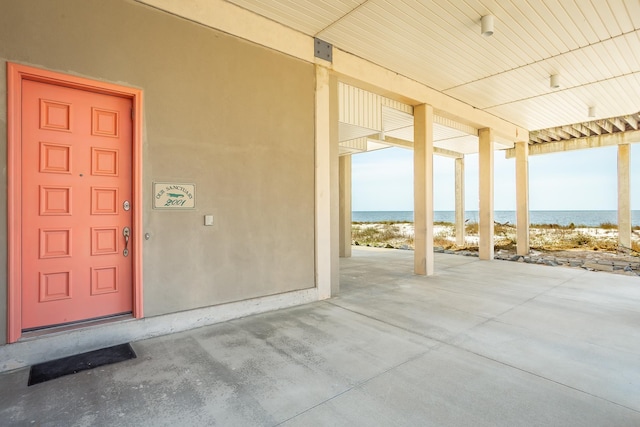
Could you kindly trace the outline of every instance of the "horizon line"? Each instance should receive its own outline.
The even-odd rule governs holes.
[[[529,212],[617,212],[617,209],[530,209]],[[413,210],[352,210],[352,212],[413,212]],[[451,209],[434,209],[434,212],[455,212],[455,210]],[[502,211],[503,212],[517,212],[513,209],[494,209],[494,212]],[[465,210],[465,212],[480,212],[477,210]],[[640,209],[631,209],[631,211],[640,211]]]

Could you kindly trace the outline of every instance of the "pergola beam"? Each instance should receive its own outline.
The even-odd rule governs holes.
[[[580,138],[584,136],[576,127],[572,126],[565,126],[562,128],[564,132],[568,134],[572,137],[576,138]]]
[[[609,120],[615,128],[616,128],[621,132],[627,131],[626,130],[626,124],[619,118],[611,118],[613,119],[609,119]]]
[[[585,127],[595,134],[598,135],[602,134],[602,128],[598,126],[595,122],[586,122],[588,123],[584,123]]]
[[[606,119],[604,120],[599,120],[596,122],[598,126],[599,126],[605,131],[608,133],[613,133],[613,125],[611,121]]]
[[[624,119],[633,129],[638,130],[638,125],[639,121],[635,118],[632,116],[625,116]]]
[[[588,137],[592,134],[591,130],[582,124],[575,124],[571,126],[575,130],[580,133],[579,134],[574,136],[578,137]]]
[[[619,145],[640,142],[640,130],[635,131],[619,132],[611,134],[600,135],[582,138],[577,138],[568,140],[558,141],[541,144],[530,144],[528,156],[560,152]],[[515,158],[515,149],[505,149],[506,158]]]

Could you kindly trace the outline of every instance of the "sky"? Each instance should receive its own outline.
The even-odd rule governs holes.
[[[529,156],[529,200],[530,210],[617,210],[617,146],[540,155]],[[413,211],[413,150],[398,148],[388,148],[381,150],[352,155],[352,211]],[[494,210],[516,210],[515,177],[515,159],[505,159],[504,151],[496,151],[494,155]],[[434,155],[434,211],[451,211],[455,209],[455,194],[454,159]],[[478,210],[478,154],[465,156],[465,210]],[[631,174],[632,210],[640,210],[640,144],[631,144]]]

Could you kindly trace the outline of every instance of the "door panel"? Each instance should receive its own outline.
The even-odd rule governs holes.
[[[90,92],[24,79],[22,87],[22,329],[31,329],[84,320],[132,311],[132,255],[124,256],[125,242],[122,229],[132,226],[131,210],[123,210],[123,203],[132,198],[132,144],[131,99]]]

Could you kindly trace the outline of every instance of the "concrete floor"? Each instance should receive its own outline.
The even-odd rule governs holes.
[[[341,295],[331,300],[241,319],[183,333],[132,343],[139,358],[27,387],[28,368],[0,375],[0,425],[97,425],[349,426],[640,426],[640,278],[499,261],[481,262],[476,258],[436,254],[436,276],[427,278],[412,275],[412,251],[354,248],[354,258],[341,260]]]

